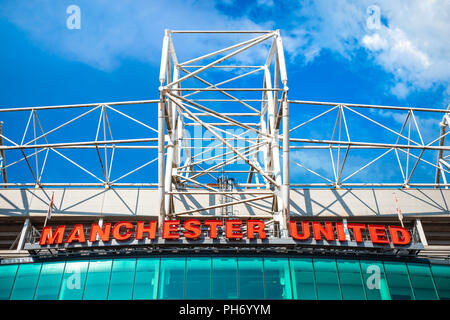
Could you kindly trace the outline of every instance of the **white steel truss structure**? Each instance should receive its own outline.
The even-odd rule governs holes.
[[[0,158],[2,181],[1,186],[6,188],[17,187],[141,187],[158,188],[160,220],[186,217],[207,212],[222,216],[233,216],[233,206],[243,205],[262,214],[280,230],[282,235],[286,233],[290,210],[290,188],[306,187],[349,188],[355,187],[448,188],[447,176],[450,172],[449,147],[445,142],[450,122],[449,109],[383,106],[292,100],[288,99],[288,81],[282,39],[279,31],[184,31],[166,30],[163,41],[159,80],[159,99],[138,101],[0,109],[0,117],[4,123],[3,132],[0,125]],[[211,52],[182,60],[183,47],[175,47],[179,38],[205,36],[207,41],[226,36],[231,43]],[[220,202],[188,208],[178,204],[189,198],[209,195],[220,195]],[[69,168],[78,170],[80,177],[62,169],[55,161],[63,161]]]
[[[272,203],[273,221],[279,223],[282,231],[286,232],[289,213],[289,133],[287,75],[282,41],[279,31],[225,32],[208,32],[222,35],[236,34],[250,34],[250,39],[236,43],[208,54],[184,61],[179,61],[173,39],[174,34],[181,33],[185,36],[196,32],[166,30],[163,45],[160,72],[160,99],[158,111],[159,144],[158,153],[159,164],[158,173],[161,217],[168,216],[169,218],[186,215],[195,211],[222,208],[231,208],[235,205],[244,203],[262,209],[258,201],[269,199]],[[247,195],[243,200],[231,189],[224,190],[217,181],[207,184],[203,177],[208,174],[213,180],[218,180],[211,172],[221,168],[222,179],[232,173],[232,165],[240,161],[244,165],[247,175],[246,189],[254,189],[263,186],[266,191],[257,195],[254,190],[247,191],[254,196]],[[203,188],[211,192],[220,193],[225,201],[221,203],[195,210],[175,210],[174,199],[178,192],[189,192],[189,186]],[[189,138],[186,132],[186,125],[200,126],[219,143],[204,150],[189,149],[189,143],[185,143]],[[240,57],[261,46],[268,49],[262,65],[244,65]],[[255,75],[259,77],[258,86],[249,88],[227,86],[240,80]],[[233,142],[243,139],[243,134],[253,134],[253,138],[247,139],[248,144],[241,147],[235,146]],[[223,152],[213,157],[204,157],[205,152],[212,148],[223,148]],[[262,97],[256,106],[249,101],[256,95]],[[253,183],[252,175],[259,175],[264,181]],[[234,113],[224,112],[228,104],[232,105]],[[195,99],[201,94],[209,93],[207,99]],[[184,147],[185,158],[183,163],[180,155]],[[280,139],[282,147],[282,164],[280,160]],[[258,157],[261,152],[263,161],[259,164]],[[240,121],[243,116],[251,121],[247,122]],[[281,125],[285,135],[280,138]],[[215,159],[213,165],[207,165],[208,161]],[[165,147],[168,154],[164,160]],[[235,112],[241,109],[246,112]],[[212,68],[215,72],[208,73]],[[210,79],[212,73],[215,79]]]

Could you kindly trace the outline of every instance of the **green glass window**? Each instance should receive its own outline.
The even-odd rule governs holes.
[[[199,257],[197,258],[187,258],[186,267],[186,299],[211,299],[211,257]]]
[[[263,258],[238,258],[238,273],[239,295],[239,299],[264,299],[264,285],[263,262]]]
[[[450,299],[450,265],[413,262],[357,260],[324,258],[282,257],[204,257],[194,256],[188,257],[165,256],[161,257],[102,259],[32,263],[5,265],[0,265],[0,299],[33,300],[71,300],[90,299],[107,300],[154,299],[272,299],[371,300],[410,299],[425,300]]]
[[[5,300],[9,299],[17,270],[18,269],[18,265],[2,265],[4,266],[0,266],[0,300]]]
[[[84,285],[86,280],[87,270],[89,262],[87,261],[68,261],[64,269],[64,273],[59,294],[59,300],[81,300],[83,297]]]
[[[336,261],[333,259],[313,259],[315,275],[318,297],[319,300],[338,300],[342,299],[341,294],[337,270]]]
[[[431,268],[434,280],[438,291],[439,297],[441,299],[450,299],[450,265],[431,265]]]
[[[160,258],[138,258],[136,266],[136,273],[134,283],[133,299],[156,299],[157,295],[159,271]]]
[[[419,300],[437,300],[438,298],[437,294],[431,273],[430,268],[428,264],[411,263],[407,263],[409,274],[414,291],[415,298]]]
[[[133,286],[135,271],[136,263],[136,259],[114,259],[113,261],[111,277],[108,295],[108,300],[131,300],[133,292]]]
[[[59,296],[59,300],[81,300],[83,296],[84,287],[86,278],[88,265],[89,261],[68,261],[65,266],[64,273],[61,285]]]
[[[390,300],[391,298],[389,289],[385,273],[383,264],[381,262],[371,261],[360,261],[361,270],[363,277],[364,286],[366,294],[368,300]]]
[[[366,298],[362,277],[359,262],[355,260],[337,260],[337,263],[341,288],[342,296],[344,300],[365,300]]]
[[[161,259],[160,276],[158,294],[158,299],[184,299],[184,289],[185,269],[186,259],[182,258],[162,257]]]
[[[291,280],[289,267],[289,263],[287,258],[264,258],[264,275],[266,294],[266,299],[292,299]]]
[[[237,258],[233,257],[213,257],[212,260],[212,299],[238,299],[237,273]]]
[[[387,276],[388,284],[390,289],[392,300],[414,300],[414,294],[412,290],[407,268],[405,263],[395,262],[384,262],[385,271]]]
[[[313,266],[312,259],[296,258],[290,258],[290,266],[292,279],[293,293],[293,299],[313,300],[317,300],[317,296]]]
[[[83,296],[83,300],[107,300],[108,288],[110,280],[112,260],[89,260],[88,272],[86,280],[85,288]]]
[[[20,264],[18,270],[11,295],[11,300],[31,300],[33,299],[42,263],[34,263],[30,264]]]
[[[56,300],[58,297],[65,265],[65,262],[48,262],[43,264],[40,274],[35,296],[35,300]]]

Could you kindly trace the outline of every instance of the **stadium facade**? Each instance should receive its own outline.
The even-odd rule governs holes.
[[[159,99],[154,100],[0,109],[3,125],[0,137],[2,188],[0,194],[0,299],[22,300],[35,299],[57,300],[206,299],[434,300],[450,298],[450,196],[446,176],[450,167],[446,161],[449,148],[445,142],[450,110],[290,100],[282,39],[279,31],[166,31],[163,42],[160,73]],[[211,53],[185,59],[180,56],[195,36],[200,48],[189,48],[191,53],[206,47]],[[92,124],[95,139],[84,135]],[[422,125],[436,122],[436,128]],[[23,119],[26,129],[20,132]]]

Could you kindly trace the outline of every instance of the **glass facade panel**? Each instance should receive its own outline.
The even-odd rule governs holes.
[[[133,292],[133,287],[136,264],[136,259],[114,259],[113,263],[110,283],[108,295],[108,300],[131,300]]]
[[[90,261],[51,261],[40,263],[32,263],[0,265],[0,299],[24,299],[67,300],[93,299],[102,300],[159,299],[272,299],[372,300],[409,299],[425,300],[450,299],[450,265],[440,265],[423,262],[404,262],[319,258],[285,257],[207,257],[152,256],[145,258],[94,259]]]
[[[369,300],[390,300],[391,298],[389,289],[384,269],[382,262],[372,261],[360,261],[362,276],[363,274],[363,281],[367,298]]]
[[[2,265],[4,266],[0,266],[0,300],[8,300],[10,296],[15,277],[18,267],[18,265]]]
[[[19,265],[10,299],[15,300],[33,300],[35,291],[38,280],[41,267],[42,263],[33,263],[31,264],[23,264]]]
[[[89,261],[68,261],[65,265],[64,273],[60,289],[59,298],[61,300],[81,300],[83,296],[84,287],[86,278],[88,265]]]
[[[211,257],[199,257],[197,258],[187,258],[186,267],[186,290],[185,299],[211,299]]]
[[[430,268],[428,264],[408,263],[407,266],[409,273],[414,292],[415,298],[418,300],[437,300],[438,298],[437,294],[431,273]]]
[[[39,279],[34,299],[37,300],[56,300],[58,297],[62,278],[65,266],[65,262],[50,262],[48,263],[44,263],[41,270]]]
[[[160,276],[158,292],[158,299],[184,299],[184,290],[185,270],[186,258],[178,258],[168,257],[161,259],[160,272]]]
[[[264,299],[264,283],[263,262],[263,258],[238,258],[238,272],[239,294],[239,299]]]
[[[83,300],[106,300],[107,298],[111,272],[112,260],[90,260],[89,263],[88,270],[83,297]]]
[[[317,300],[317,295],[315,281],[315,277],[313,267],[312,259],[302,258],[290,258],[290,267],[292,279],[293,295],[293,299],[313,300]]]
[[[450,300],[450,265],[431,265],[431,268],[435,284],[438,291],[439,297],[441,299]]]
[[[136,273],[134,283],[133,299],[155,299],[157,298],[160,258],[138,258],[136,266]]]
[[[336,260],[332,259],[313,259],[317,290],[319,300],[338,300],[342,299],[339,284],[338,274],[337,271]]]
[[[384,262],[385,271],[387,276],[388,283],[390,290],[392,300],[414,300],[414,294],[412,290],[407,268],[405,263],[395,262]]]
[[[287,258],[264,258],[264,275],[266,295],[265,298],[268,299],[292,299],[291,280],[290,274],[289,263]]]
[[[354,260],[337,260],[337,264],[342,295],[343,300],[365,300],[366,298],[360,267],[359,262]]]
[[[233,257],[213,257],[212,260],[212,299],[238,299],[237,273],[237,258]]]

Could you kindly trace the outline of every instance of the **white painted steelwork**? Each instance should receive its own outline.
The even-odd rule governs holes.
[[[401,188],[407,194],[415,194],[415,188],[437,188],[427,197],[439,199],[442,189],[448,189],[447,177],[450,167],[448,160],[450,148],[444,141],[448,131],[450,109],[388,106],[296,100],[288,100],[288,80],[282,40],[280,31],[194,31],[166,30],[163,39],[159,79],[159,99],[70,105],[8,108],[0,109],[0,117],[4,124],[0,132],[1,170],[4,188],[31,188],[26,192],[45,192],[49,188],[85,188],[79,196],[89,202],[89,188],[102,187],[115,204],[127,198],[118,194],[133,193],[135,209],[105,209],[103,202],[99,213],[97,204],[83,208],[90,214],[115,216],[115,210],[158,217],[160,224],[165,219],[229,212],[233,215],[266,219],[278,226],[282,235],[286,235],[289,216],[302,214],[302,188],[311,188],[311,193],[323,194],[317,200],[320,205],[335,201],[333,192],[356,194],[361,187],[361,197],[369,199],[372,192],[383,193],[385,188]],[[231,37],[230,43],[211,52],[181,60],[184,42],[177,48],[178,40],[201,35],[212,41],[220,37]],[[86,178],[86,182],[70,179],[62,182],[45,179],[49,169],[47,161],[49,154],[78,169]],[[135,167],[117,171],[121,166],[116,153],[134,150],[148,152]],[[377,174],[364,175],[369,169],[392,157],[389,168],[401,178],[382,182]],[[247,175],[236,182],[236,190],[221,191],[216,182],[221,176]],[[121,137],[111,124],[112,117],[123,120],[123,127],[132,124],[141,132],[130,130],[131,137]],[[423,191],[417,189],[419,193],[410,199],[420,199],[418,210],[424,210],[431,214],[448,214],[448,208],[442,204],[435,211],[424,204]],[[84,163],[69,153],[74,150],[91,150],[95,152],[92,161]],[[82,137],[81,133],[87,130],[85,119],[96,118],[92,138]],[[140,192],[149,193],[146,210],[137,207]],[[17,181],[10,173],[16,168],[22,168],[22,175],[28,174],[28,178]],[[422,172],[432,171],[436,173],[434,180],[423,180]],[[77,124],[81,125],[73,135],[64,134],[64,130]],[[26,115],[21,123],[16,122],[18,112]],[[151,168],[153,175],[143,177],[142,171]],[[387,195],[385,209],[395,202]],[[18,200],[15,193],[5,207]],[[197,127],[208,134],[194,135]],[[315,152],[325,152],[327,157],[319,158]],[[18,205],[16,209],[23,214],[27,209]],[[24,127],[23,132],[12,134],[19,127]],[[67,116],[59,118],[59,112],[67,112]],[[358,157],[356,152],[371,152]],[[49,205],[44,196],[41,205]],[[227,201],[216,201],[214,197],[221,197]],[[224,151],[213,156],[215,149]],[[406,212],[407,203],[402,206],[402,212]],[[56,115],[49,122],[48,114]],[[355,201],[354,206],[363,210]],[[225,207],[232,210],[216,210]]]

